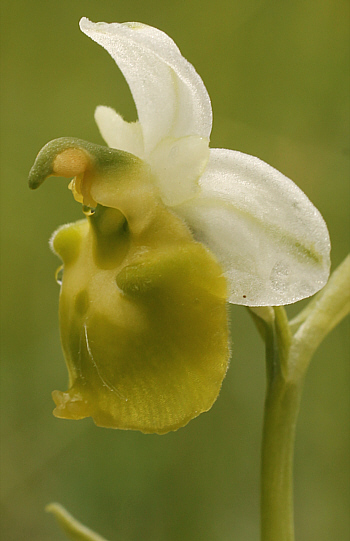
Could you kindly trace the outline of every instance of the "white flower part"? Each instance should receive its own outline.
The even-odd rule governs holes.
[[[193,231],[195,238],[206,245],[216,256],[224,268],[230,290],[228,302],[250,306],[269,306],[293,303],[301,299],[312,295],[324,286],[329,276],[330,260],[330,242],[327,227],[321,215],[306,196],[292,181],[270,166],[257,158],[239,152],[223,149],[211,149],[209,163],[200,181],[201,191],[197,197],[176,207],[176,212],[181,215]]]
[[[149,155],[145,156],[141,123],[137,122],[130,123],[126,121],[110,107],[98,106],[95,112],[95,119],[102,136],[110,147],[128,152],[148,162],[151,167],[155,181],[159,187],[163,202],[170,207],[192,198],[199,190],[198,180],[204,171],[209,159],[209,148],[207,139],[194,135],[177,139],[169,137],[163,139]]]
[[[142,128],[146,155],[150,153],[164,137],[178,138],[193,135],[209,139],[212,125],[212,113],[210,99],[202,80],[193,67],[181,54],[173,40],[162,31],[140,23],[93,23],[83,17],[80,22],[80,27],[83,32],[106,49],[115,61],[127,80],[133,96]]]
[[[209,158],[209,153],[208,140],[197,136],[189,136],[178,139],[172,138],[163,139],[151,154],[148,159],[165,204],[171,207],[191,198],[200,191],[198,180],[206,168]]]
[[[207,246],[222,264],[229,287],[229,302],[251,306],[269,306],[293,303],[315,293],[325,285],[329,276],[330,258],[330,242],[326,225],[322,217],[306,196],[291,180],[257,158],[230,150],[216,149],[209,151],[208,144],[212,121],[210,100],[203,83],[196,71],[182,56],[174,42],[163,32],[139,23],[108,24],[91,22],[83,17],[80,23],[82,31],[106,49],[117,63],[129,85],[137,107],[139,122],[128,124],[113,109],[99,106],[96,111],[96,120],[102,135],[110,146],[134,154],[150,164],[164,203],[184,219],[193,232],[195,238]]]
[[[117,113],[112,108],[104,106],[98,106],[95,111],[95,120],[98,126],[102,136],[106,142],[110,147],[128,152],[142,159],[144,158],[144,149],[142,128],[139,122],[130,123],[126,121]]]

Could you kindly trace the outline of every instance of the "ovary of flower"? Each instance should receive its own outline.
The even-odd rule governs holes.
[[[135,100],[139,122],[127,123],[111,108],[99,106],[96,111],[96,121],[110,149],[72,138],[58,139],[43,147],[30,173],[30,186],[35,189],[49,176],[74,177],[69,186],[76,200],[86,206],[93,207],[84,220],[60,228],[52,237],[52,248],[63,259],[64,272],[60,297],[60,326],[62,343],[69,374],[69,391],[53,393],[57,416],[76,419],[91,416],[97,425],[162,433],[175,430],[211,407],[218,394],[228,366],[229,352],[226,301],[255,307],[287,304],[313,294],[326,283],[329,271],[329,235],[321,215],[293,182],[259,159],[229,150],[209,148],[212,115],[209,97],[201,79],[170,38],[159,30],[137,23],[114,24],[96,23],[81,19],[81,29],[110,53],[126,77]]]

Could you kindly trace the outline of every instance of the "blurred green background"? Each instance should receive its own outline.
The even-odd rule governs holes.
[[[60,348],[57,315],[59,289],[53,274],[59,263],[46,244],[52,232],[60,224],[80,218],[82,214],[63,181],[49,181],[36,193],[29,191],[25,179],[39,149],[52,138],[71,136],[102,143],[92,115],[97,104],[111,105],[129,120],[135,119],[135,108],[127,86],[109,55],[77,29],[81,15],[96,21],[142,21],[167,32],[201,75],[211,96],[214,114],[211,146],[237,149],[260,157],[293,179],[320,210],[328,224],[331,236],[333,267],[340,263],[348,249],[349,173],[349,3],[341,0],[188,0],[184,1],[148,0],[62,0],[56,3],[45,0],[1,0],[2,48],[1,142],[2,222],[2,358],[1,386],[2,415],[1,456],[2,540],[58,541],[65,539],[50,516],[44,514],[44,504],[57,499],[84,522],[112,541],[199,541],[258,540],[259,523],[259,454],[265,381],[263,347],[244,307],[231,308],[232,340],[232,362],[220,396],[213,408],[176,433],[160,436],[96,428],[91,421],[63,421],[52,417],[51,390],[66,388],[66,370]],[[328,337],[314,359],[308,375],[297,434],[295,470],[296,528],[298,541],[348,540],[349,536],[349,347],[346,320]]]

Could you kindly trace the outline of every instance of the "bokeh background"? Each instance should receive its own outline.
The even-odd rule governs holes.
[[[44,506],[53,499],[62,503],[77,517],[112,541],[195,541],[258,540],[259,525],[259,455],[265,380],[263,346],[244,307],[231,307],[232,362],[219,399],[212,409],[176,433],[161,436],[96,428],[90,419],[77,422],[58,420],[52,416],[51,390],[66,388],[66,370],[60,348],[57,319],[58,291],[53,274],[59,262],[48,248],[48,238],[59,224],[81,218],[81,211],[63,181],[50,180],[37,192],[29,192],[25,180],[38,150],[50,139],[62,136],[74,136],[98,143],[102,142],[92,116],[97,104],[111,105],[129,120],[137,118],[129,89],[109,55],[77,29],[81,15],[96,21],[142,21],[168,32],[201,75],[211,96],[214,114],[211,146],[237,149],[264,159],[293,179],[322,212],[331,233],[333,267],[338,265],[348,250],[349,173],[349,3],[344,0],[188,0],[184,1],[150,0],[57,0],[1,0],[2,48],[1,142],[2,222],[2,356],[1,389],[2,412],[1,465],[2,540],[64,540],[52,517],[44,513]],[[299,541],[345,540],[349,538],[349,361],[348,322],[344,322],[328,337],[314,359],[307,378],[297,434],[295,469],[296,534]]]

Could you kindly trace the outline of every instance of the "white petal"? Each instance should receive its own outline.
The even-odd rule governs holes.
[[[209,138],[212,122],[212,114],[209,96],[201,79],[191,64],[184,58],[171,38],[159,30],[139,23],[125,23],[121,24],[93,23],[84,17],[80,22],[80,27],[83,32],[105,48],[116,62],[126,78],[134,98],[143,132],[146,154],[152,151],[161,139],[168,137],[178,138],[191,135]]]
[[[102,136],[106,142],[110,147],[128,152],[142,159],[144,154],[142,128],[138,122],[130,123],[126,121],[110,107],[102,106],[98,106],[95,111],[95,120]]]
[[[149,157],[149,161],[164,203],[169,206],[173,206],[181,203],[193,197],[200,190],[198,181],[205,169],[209,159],[209,144],[208,140],[197,136],[189,136],[178,139],[170,138],[163,139]]]
[[[313,294],[323,287],[328,279],[330,262],[330,243],[327,227],[322,217],[303,192],[289,179],[273,168],[257,158],[229,150],[213,149],[208,166],[200,181],[202,192],[197,198],[176,207],[176,211],[184,218],[193,231],[196,238],[208,246],[222,264],[228,280],[230,292],[229,301],[233,303],[254,306],[290,304]]]

